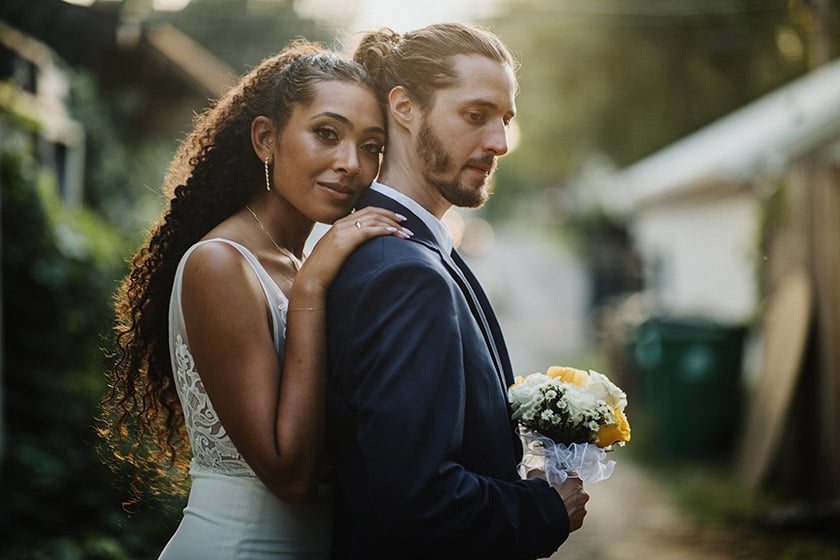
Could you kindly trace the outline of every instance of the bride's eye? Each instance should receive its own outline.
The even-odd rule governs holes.
[[[314,132],[322,141],[333,143],[338,141],[339,137],[337,131],[330,127],[323,126],[315,128]]]
[[[383,152],[384,148],[382,145],[376,142],[369,142],[362,145],[361,149],[371,154],[379,155]]]

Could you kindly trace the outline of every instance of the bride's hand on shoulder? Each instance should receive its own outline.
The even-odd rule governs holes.
[[[350,214],[334,222],[330,228],[318,241],[296,276],[293,292],[305,292],[310,295],[320,292],[324,296],[332,283],[345,260],[363,242],[376,237],[388,235],[408,239],[414,233],[400,225],[406,218],[392,211],[376,207],[367,207]]]

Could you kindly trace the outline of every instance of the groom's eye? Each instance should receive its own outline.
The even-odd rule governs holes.
[[[476,123],[480,123],[484,122],[485,118],[484,113],[472,111],[467,113],[467,117],[470,122]]]

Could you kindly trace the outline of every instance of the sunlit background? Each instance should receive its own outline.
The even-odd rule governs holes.
[[[633,440],[613,456],[619,462],[614,478],[594,486],[585,527],[571,537],[555,558],[608,560],[827,559],[840,557],[836,527],[840,519],[840,284],[840,8],[838,0],[250,0],[3,0],[0,4],[0,176],[2,220],[2,368],[0,372],[0,559],[154,559],[180,518],[181,499],[153,500],[124,512],[125,475],[103,467],[91,427],[103,389],[112,293],[164,201],[159,190],[167,165],[193,117],[249,69],[299,35],[349,52],[362,31],[386,26],[402,33],[438,21],[462,21],[486,26],[501,37],[519,61],[518,115],[511,130],[513,151],[501,161],[490,203],[477,211],[451,210],[445,218],[499,313],[515,369],[522,375],[556,364],[603,370],[627,391]]]

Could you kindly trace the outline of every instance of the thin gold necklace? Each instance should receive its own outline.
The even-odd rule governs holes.
[[[260,228],[279,252],[290,259],[293,267],[296,271],[300,271],[301,261],[292,252],[279,246],[260,220],[255,212],[251,209],[249,205],[245,205],[245,207],[250,213],[257,223]]]

